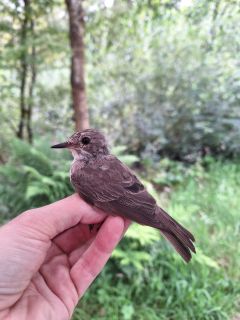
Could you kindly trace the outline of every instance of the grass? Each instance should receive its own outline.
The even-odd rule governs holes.
[[[197,320],[233,319],[239,313],[240,299],[240,259],[239,255],[240,249],[239,235],[240,227],[240,164],[231,163],[211,162],[205,171],[201,165],[197,164],[188,170],[180,184],[172,189],[167,206],[169,211],[193,232],[197,240],[197,254],[189,265],[184,264],[162,238],[144,249],[151,255],[149,261],[144,262],[142,271],[130,266],[122,266],[116,258],[112,259],[81,301],[73,316],[74,320],[84,319],[99,320],[157,320],[161,319],[184,320],[192,319]],[[129,239],[124,239],[121,246],[127,248],[126,244]]]
[[[158,190],[162,190],[165,185],[165,191],[157,194],[150,183],[145,182],[150,191],[160,198],[160,203],[175,217],[193,232],[197,241],[197,253],[190,264],[186,265],[165,241],[150,229],[143,227],[135,226],[130,230],[101,274],[88,291],[81,301],[73,316],[73,320],[115,320],[153,320],[157,319],[184,320],[225,319],[238,320],[240,311],[240,260],[239,256],[240,248],[239,236],[240,226],[240,164],[232,162],[225,162],[215,161],[210,159],[203,164],[198,163],[187,169],[181,164],[165,159],[158,168],[148,171],[145,177],[146,182],[152,176]],[[17,181],[19,187],[21,182],[18,196],[19,204],[29,207],[29,199],[25,199],[27,194],[26,190],[38,183],[37,191],[42,191],[38,184],[46,186],[45,174],[39,174],[36,165],[37,161],[34,161],[33,174],[28,175],[28,181],[21,179],[22,169],[18,172],[11,170],[13,176],[11,181]],[[10,191],[16,193],[11,184],[4,183],[3,195],[7,198],[5,202],[2,195],[0,206],[0,219],[9,219],[9,215],[12,211],[8,201],[8,197],[12,198]],[[47,194],[56,198],[45,200],[49,202],[61,197],[58,193],[60,188],[65,195],[66,182],[55,178],[50,181],[48,177],[52,192]],[[30,199],[33,207],[43,205],[45,201],[38,195]],[[28,165],[28,172],[31,165],[24,157],[30,153],[27,148],[22,160],[24,166]],[[33,156],[40,161],[46,161],[32,150],[31,161]],[[10,179],[9,164],[7,168],[2,168]],[[24,147],[18,148],[23,153]]]

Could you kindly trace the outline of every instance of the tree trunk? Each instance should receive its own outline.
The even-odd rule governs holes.
[[[83,39],[84,35],[84,13],[82,4],[82,0],[66,0],[66,3],[69,16],[69,34],[71,47],[72,51],[71,68],[71,76],[72,98],[74,111],[75,121],[75,126],[77,131],[83,130],[89,128],[89,119],[88,108],[87,104],[85,83],[84,76],[84,43]]]
[[[17,136],[21,139],[25,138],[24,137],[24,132],[26,113],[26,107],[25,94],[27,78],[27,71],[28,67],[27,62],[26,38],[27,34],[27,29],[29,17],[29,4],[28,0],[24,0],[24,18],[22,26],[21,35],[21,60],[20,79],[20,83],[21,81],[20,88],[20,118],[18,127]]]
[[[31,124],[32,120],[33,96],[36,79],[36,53],[34,39],[34,18],[32,15],[31,4],[29,0],[24,0],[24,18],[22,23],[21,36],[21,51],[20,86],[20,118],[17,132],[17,136],[21,139],[26,139],[30,143],[32,143],[33,137],[32,128]],[[28,47],[27,42],[27,37],[30,36],[32,44],[30,48]],[[31,54],[28,53],[31,48]]]
[[[33,41],[31,50],[31,54],[30,59],[31,57],[30,66],[30,71],[31,71],[29,88],[28,97],[28,102],[26,116],[26,125],[28,141],[30,143],[34,142],[33,141],[32,122],[32,118],[33,100],[33,96],[36,79],[36,52],[34,40]],[[32,18],[30,26],[32,39],[34,38],[34,22]]]

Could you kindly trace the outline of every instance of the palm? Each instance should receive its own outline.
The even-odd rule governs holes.
[[[88,214],[81,216],[75,211],[80,200],[73,196],[47,207],[38,209],[37,213],[31,213],[15,220],[3,227],[1,232],[0,249],[5,259],[0,260],[0,318],[27,319],[62,319],[66,320],[70,318],[79,299],[103,267],[127,226],[121,218],[113,217],[107,217],[102,213],[96,213],[93,209],[85,207],[83,202],[81,207],[88,210]],[[70,202],[72,209],[67,208],[73,217],[67,216],[62,209],[64,205],[68,206]],[[53,214],[44,221],[45,214],[54,208]],[[95,223],[91,232],[87,223]],[[49,237],[50,233],[57,234],[53,237]],[[81,219],[81,224],[74,221]],[[9,247],[9,238],[12,243]],[[62,215],[62,219],[57,218]],[[52,220],[52,224],[48,223]]]
[[[40,306],[44,313],[42,316],[43,319],[69,319],[72,313],[72,311],[79,298],[77,287],[82,284],[78,284],[71,277],[71,270],[76,263],[96,237],[97,231],[97,225],[90,233],[90,231],[87,225],[79,225],[66,231],[51,242],[51,246],[47,252],[44,262],[37,273],[36,272],[23,294],[14,307],[11,313],[19,312],[19,307],[26,304],[31,305],[31,309],[29,310],[33,315]],[[30,318],[31,314],[26,316]]]

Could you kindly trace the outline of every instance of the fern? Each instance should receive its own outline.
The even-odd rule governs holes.
[[[14,140],[11,145],[11,156],[8,163],[0,167],[0,180],[1,184],[0,191],[0,196],[1,200],[0,207],[5,209],[8,217],[14,216],[21,212],[30,208],[42,206],[71,194],[73,190],[70,184],[69,177],[67,172],[62,172],[53,158],[47,157],[41,149],[35,148],[20,140]]]
[[[11,142],[10,147],[10,151],[11,155],[8,163],[0,167],[0,183],[1,181],[0,194],[1,198],[0,203],[1,211],[6,211],[10,217],[17,215],[20,212],[33,207],[38,207],[47,204],[72,193],[73,191],[69,181],[69,171],[70,163],[67,158],[59,159],[58,157],[58,162],[55,161],[56,153],[47,148],[48,143],[43,141],[37,141],[36,147],[31,146],[23,141],[16,139]],[[138,158],[132,155],[124,155],[123,153],[127,148],[123,146],[115,148],[115,153],[120,157],[122,161],[129,165],[138,160]]]

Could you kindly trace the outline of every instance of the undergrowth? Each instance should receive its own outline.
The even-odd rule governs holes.
[[[136,225],[132,226],[103,271],[83,298],[76,309],[73,318],[75,320],[100,320],[154,320],[160,319],[183,320],[189,319],[198,320],[232,319],[239,312],[240,298],[240,274],[239,270],[240,260],[239,256],[240,246],[239,240],[240,222],[239,218],[240,198],[240,164],[232,162],[222,162],[208,157],[188,167],[183,164],[164,159],[156,166],[140,173],[148,189],[173,216],[193,232],[196,238],[197,253],[187,266],[159,234],[156,230]],[[20,141],[13,141],[9,162],[0,167],[0,218],[2,223],[28,208],[41,206],[64,197],[73,192],[68,175],[71,157],[65,152],[57,154],[43,143],[32,147]],[[139,159],[133,156],[124,154],[125,148],[115,148],[115,153],[129,165]]]

